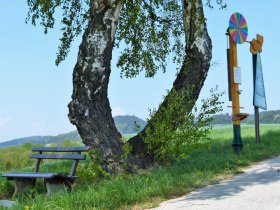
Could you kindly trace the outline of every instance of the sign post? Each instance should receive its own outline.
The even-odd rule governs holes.
[[[239,93],[241,93],[239,90],[239,84],[241,84],[241,70],[238,66],[237,55],[237,44],[241,44],[245,42],[247,37],[248,31],[247,24],[245,18],[239,13],[234,13],[230,18],[228,31],[227,35],[229,36],[229,48],[228,52],[229,82],[230,98],[232,102],[232,116],[233,132],[234,136],[232,145],[235,153],[238,154],[242,151],[243,145],[241,135],[241,130],[240,123],[241,125],[241,120],[245,119],[248,115],[247,113],[240,113]]]
[[[252,40],[250,43],[250,50],[252,54],[253,66],[253,88],[254,92],[253,97],[254,112],[255,118],[255,133],[256,143],[260,143],[260,137],[259,118],[259,108],[266,110],[267,108],[265,92],[263,76],[262,69],[261,61],[260,52],[262,52],[262,45],[264,40],[262,35],[257,34],[257,38]]]

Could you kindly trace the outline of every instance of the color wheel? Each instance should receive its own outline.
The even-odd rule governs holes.
[[[241,14],[237,12],[233,14],[232,14],[229,21],[229,32],[235,43],[240,44],[244,43],[246,41],[248,33],[248,29],[246,21],[242,14]]]

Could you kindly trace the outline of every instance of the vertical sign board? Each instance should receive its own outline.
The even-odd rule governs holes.
[[[239,67],[234,67],[234,83],[237,84],[241,84],[241,68]]]
[[[267,109],[266,99],[265,92],[263,76],[262,69],[260,53],[258,51],[256,59],[255,77],[254,88],[254,92],[253,105],[262,109],[265,110]]]

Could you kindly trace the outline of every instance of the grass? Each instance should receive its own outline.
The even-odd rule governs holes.
[[[26,205],[31,209],[63,209],[67,210],[78,209],[138,209],[143,209],[157,206],[160,201],[185,194],[197,188],[216,183],[241,172],[242,168],[269,157],[280,154],[280,126],[261,125],[261,144],[255,144],[254,135],[254,127],[250,126],[242,127],[242,135],[244,146],[242,153],[239,156],[234,154],[231,146],[232,140],[232,128],[228,127],[213,130],[210,135],[211,139],[209,144],[194,151],[188,158],[175,163],[163,166],[139,173],[138,175],[122,175],[103,180],[99,182],[77,186],[72,193],[63,192],[47,198],[44,194],[38,194],[34,197],[26,197],[22,200],[12,209],[24,209]]]
[[[136,133],[132,134],[123,134],[123,136],[122,136],[125,141],[126,141],[131,138],[135,136],[136,135],[138,134]]]

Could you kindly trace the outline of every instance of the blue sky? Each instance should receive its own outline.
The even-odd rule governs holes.
[[[39,26],[35,27],[25,24],[25,20],[28,9],[25,1],[2,1],[0,9],[0,62],[0,142],[16,138],[37,135],[55,135],[74,130],[67,117],[68,111],[67,105],[70,101],[72,92],[72,73],[77,57],[78,47],[82,38],[78,38],[72,46],[68,57],[59,67],[55,66],[54,62],[59,41],[60,33],[59,29],[51,30],[46,36],[43,32],[43,28]],[[210,69],[209,74],[202,91],[200,99],[207,98],[210,89],[218,85],[220,91],[227,91],[227,83],[226,54],[227,40],[225,33],[231,13],[240,12],[246,18],[249,30],[248,41],[252,40],[258,32],[264,36],[263,54],[261,54],[268,109],[273,110],[280,109],[279,96],[280,72],[277,65],[279,44],[277,38],[279,33],[278,12],[280,5],[280,1],[270,0],[263,1],[259,0],[237,0],[228,2],[228,9],[224,11],[205,9],[208,30],[213,42],[213,61],[219,64]],[[135,115],[144,119],[148,118],[148,109],[157,107],[166,91],[171,88],[176,72],[174,65],[170,63],[166,74],[158,73],[154,79],[147,79],[142,76],[132,79],[120,79],[119,71],[115,66],[118,53],[114,51],[113,56],[111,80],[109,86],[109,98],[114,115],[125,114]],[[238,45],[238,63],[242,70],[242,79],[240,103],[244,108],[243,112],[253,113],[252,99],[253,95],[253,88],[251,55],[249,51],[249,44]],[[225,103],[223,113],[231,113],[226,94],[222,99]]]

